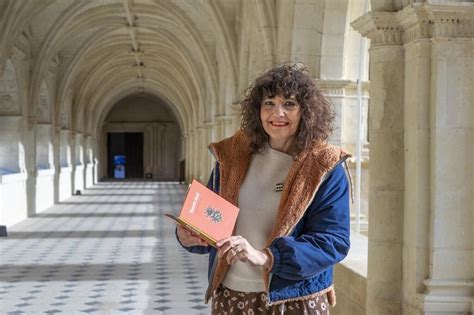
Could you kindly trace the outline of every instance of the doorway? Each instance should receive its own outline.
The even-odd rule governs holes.
[[[143,150],[144,152],[143,143],[143,132],[133,133],[126,133],[107,133],[107,154],[108,166],[107,170],[108,178],[116,178],[117,174],[123,175],[123,178],[144,178],[143,157]],[[119,163],[124,164],[120,166],[117,164]],[[120,168],[120,172],[116,171]]]

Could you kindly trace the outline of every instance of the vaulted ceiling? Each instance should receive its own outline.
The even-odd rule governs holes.
[[[240,0],[210,1],[164,0],[103,0],[85,1],[65,0],[57,1],[5,0],[0,2],[0,25],[4,31],[0,33],[0,65],[4,65],[14,47],[22,47],[29,64],[28,100],[35,100],[45,79],[54,77],[55,91],[51,92],[56,103],[55,115],[59,118],[61,110],[70,110],[73,117],[79,117],[75,123],[79,129],[95,129],[104,118],[111,106],[127,95],[140,92],[152,93],[172,105],[183,128],[186,122],[196,123],[210,118],[212,108],[203,105],[217,102],[218,65],[228,73],[226,81],[232,91],[236,89],[237,56],[235,23]],[[72,104],[72,109],[66,109],[64,104]]]

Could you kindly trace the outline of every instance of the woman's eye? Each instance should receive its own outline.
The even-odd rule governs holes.
[[[296,103],[292,102],[286,102],[285,105],[285,107],[289,108],[293,108],[296,107]]]

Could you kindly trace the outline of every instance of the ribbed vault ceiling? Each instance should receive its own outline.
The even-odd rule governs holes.
[[[36,100],[42,83],[49,73],[54,73],[57,81],[55,116],[59,117],[62,104],[71,104],[72,128],[93,133],[98,128],[113,104],[128,95],[140,92],[150,93],[169,103],[184,130],[212,118],[214,106],[206,106],[217,102],[218,68],[216,64],[216,54],[222,55],[224,60],[232,90],[235,94],[236,76],[236,35],[233,27],[240,0],[209,1],[167,0],[103,0],[85,1],[63,0],[58,1],[46,0],[36,1],[20,0],[3,3],[2,25],[7,29],[0,41],[8,47],[0,51],[0,64],[4,64],[16,39],[23,34],[28,39],[31,59],[29,99]]]

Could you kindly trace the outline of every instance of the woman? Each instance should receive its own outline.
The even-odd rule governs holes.
[[[335,305],[335,297],[332,284],[333,266],[345,257],[350,245],[349,189],[343,163],[350,156],[338,148],[324,142],[331,132],[334,115],[329,102],[323,97],[306,69],[297,65],[284,65],[270,70],[258,78],[252,86],[248,88],[242,106],[242,128],[232,137],[209,146],[217,162],[208,186],[231,202],[239,206],[240,210],[234,236],[218,241],[216,250],[198,237],[178,226],[177,231],[178,240],[189,251],[195,253],[210,253],[209,286],[206,296],[206,303],[212,296],[212,314],[328,314],[328,305]]]

